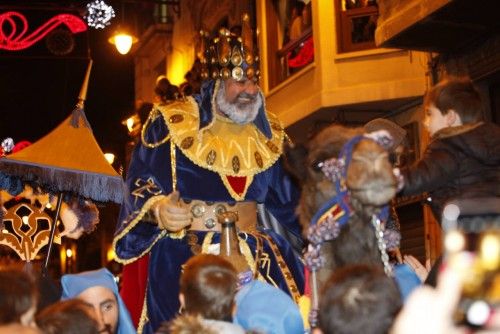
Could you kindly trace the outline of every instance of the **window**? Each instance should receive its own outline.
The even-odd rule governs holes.
[[[376,47],[374,36],[378,15],[378,8],[376,0],[335,0],[337,19],[338,49],[338,53],[358,51]]]
[[[267,55],[268,59],[269,88],[271,89],[304,67],[313,62],[314,58],[314,51],[311,21],[311,2],[302,0],[280,0],[276,1],[266,1],[266,11],[267,15],[266,19],[268,28],[268,51]]]

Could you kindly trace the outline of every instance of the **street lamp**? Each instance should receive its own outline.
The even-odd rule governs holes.
[[[119,26],[114,35],[108,39],[109,43],[114,44],[119,53],[124,55],[128,53],[131,49],[132,45],[138,41],[137,37],[130,33],[125,29]]]
[[[121,5],[121,22],[113,35],[108,39],[109,43],[114,44],[120,54],[124,55],[128,53],[131,49],[132,45],[138,41],[137,37],[132,34],[129,29],[125,28],[125,9],[124,0],[122,0]]]

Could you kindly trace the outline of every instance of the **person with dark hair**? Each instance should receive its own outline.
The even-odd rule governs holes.
[[[355,334],[359,333],[370,334],[387,334],[395,318],[402,306],[400,294],[396,285],[392,279],[386,275],[380,267],[367,265],[350,265],[336,270],[324,286],[321,295],[318,319],[321,333],[328,334]]]
[[[82,272],[77,274],[67,274],[62,276],[61,283],[63,290],[61,299],[64,300],[76,298],[83,301],[95,312],[98,325],[99,332],[111,334],[125,334],[134,333],[135,329],[133,325],[128,312],[118,292],[118,288],[115,280],[113,276],[107,269],[103,268],[98,270]]]
[[[234,334],[241,333],[245,333],[243,329],[237,325],[231,323],[235,306],[234,298],[236,293],[237,285],[237,273],[234,267],[227,261],[220,256],[208,254],[201,254],[191,258],[186,262],[180,282],[180,292],[179,297],[182,309],[182,314],[171,322],[168,326],[171,334],[189,333],[189,329],[197,328],[198,332],[230,333]],[[158,331],[163,333],[164,328]],[[193,329],[192,333],[197,333]]]
[[[303,10],[306,4],[302,1],[296,1],[294,6],[292,7],[291,12],[289,35],[290,41],[292,41],[296,39],[301,36],[304,29],[303,14]]]
[[[160,103],[166,103],[174,101],[177,97],[179,93],[179,88],[176,86],[171,84],[169,80],[163,75],[161,75],[157,78],[156,83],[156,85],[154,90],[155,94],[159,97]]]
[[[237,273],[234,267],[230,263],[219,256],[208,254],[201,254],[192,258],[186,262],[180,282],[180,300],[186,313],[199,314],[208,319],[219,320],[227,320],[231,319],[234,306],[234,297],[236,292],[237,282]]]
[[[20,324],[24,326],[34,326],[34,315],[36,311],[38,297],[38,293],[34,278],[26,272],[17,268],[13,267],[0,270],[0,326],[6,326],[12,324]]]
[[[257,83],[259,68],[255,51],[249,44],[247,24],[243,24],[241,37],[232,35],[224,29],[216,40],[207,38],[207,43],[220,43],[208,45],[204,53],[217,50],[216,62],[202,61],[202,73],[205,79],[201,93],[166,104],[156,104],[143,128],[141,140],[135,148],[127,174],[127,186],[131,190],[121,208],[118,226],[113,243],[118,262],[124,263],[122,293],[138,325],[145,333],[152,333],[165,321],[172,319],[180,308],[178,299],[181,268],[190,257],[202,253],[219,253],[222,227],[218,222],[218,214],[228,211],[237,212],[240,249],[252,273],[251,278],[263,279],[284,291],[297,301],[303,289],[303,267],[298,256],[302,247],[301,231],[295,211],[300,193],[283,168],[281,155],[286,135],[279,119],[265,109],[264,97]],[[276,220],[266,220],[257,215],[258,204]]]
[[[440,223],[442,211],[446,202],[455,198],[500,197],[500,126],[483,120],[483,103],[478,91],[469,78],[449,78],[436,85],[425,95],[424,104],[426,116],[423,123],[431,136],[431,141],[423,156],[415,165],[402,169],[405,184],[402,194],[409,195],[428,192],[430,196],[429,203],[436,218]]]
[[[483,102],[477,89],[469,78],[449,78],[442,81],[428,91],[424,98],[425,118],[423,123],[432,138],[424,153],[422,158],[413,165],[401,170],[404,181],[403,195],[412,195],[427,192],[429,196],[427,200],[437,221],[441,224],[442,213],[445,205],[450,200],[462,198],[500,197],[500,126],[483,120]],[[438,269],[442,259],[438,258],[427,276],[426,283],[435,286]]]
[[[39,328],[46,334],[95,334],[99,333],[98,323],[96,319],[97,316],[92,307],[83,301],[78,299],[68,299],[70,300],[60,301],[47,307],[37,314],[36,318],[36,322]]]
[[[193,87],[188,83],[190,82],[185,82],[180,85],[179,90],[182,96],[190,96],[194,93],[193,91]]]
[[[195,94],[199,94],[201,86],[203,80],[201,76],[202,65],[199,58],[196,58],[190,70],[186,73],[184,77],[185,81],[179,88],[180,91],[183,96],[189,96]]]

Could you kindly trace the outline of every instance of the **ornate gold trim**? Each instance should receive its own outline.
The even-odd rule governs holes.
[[[268,253],[264,252],[262,252],[261,257],[259,262],[260,266],[260,269],[265,272],[265,276],[264,281],[272,285],[277,288],[281,288],[279,286],[270,275],[271,265],[271,259]]]
[[[253,235],[252,235],[255,240],[256,244],[255,253],[255,259],[254,266],[255,264],[254,273],[254,278],[257,278],[260,274],[259,269],[259,265],[263,256],[264,252],[263,251],[263,243],[261,239]]]
[[[149,114],[147,119],[141,130],[141,141],[144,146],[150,148],[155,148],[167,142],[170,138],[170,134],[167,134],[167,136],[158,142],[154,143],[150,143],[146,142],[145,137],[145,133],[147,130],[148,125],[159,115],[159,113],[157,109],[153,107],[153,108]]]
[[[303,320],[305,330],[306,329],[310,329],[309,316],[309,315],[311,308],[311,302],[310,297],[306,295],[302,295],[300,298],[298,303],[299,311]]]
[[[204,254],[208,254],[208,248],[212,243],[214,232],[207,232],[205,235],[204,239],[203,239],[201,251]]]
[[[186,233],[186,229],[184,227],[182,230],[175,232],[167,232],[168,236],[173,239],[181,239],[185,237]]]
[[[294,144],[292,140],[286,132],[285,130],[284,133],[284,140],[290,144],[288,145],[294,146]]]
[[[127,259],[120,258],[116,251],[116,243],[134,228],[140,221],[143,217],[149,210],[153,204],[166,197],[165,195],[152,196],[152,197],[148,199],[134,219],[130,222],[128,226],[121,231],[118,235],[114,237],[112,247],[116,255],[115,260],[120,263],[124,264],[128,264],[133,262],[140,258],[150,251],[150,249],[154,246],[156,242],[167,234],[167,230],[162,230],[152,244],[148,246],[146,250],[142,252],[139,256]]]
[[[240,250],[245,258],[245,259],[247,263],[251,269],[254,277],[255,277],[256,272],[255,271],[256,267],[255,264],[255,260],[253,256],[252,255],[251,250],[247,242],[238,235],[239,245]]]
[[[147,304],[147,292],[149,283],[149,279],[146,285],[146,289],[144,297],[143,306],[142,308],[140,317],[137,330],[137,334],[142,334],[144,327],[145,323],[150,320],[149,319],[147,315],[148,311]]]
[[[177,189],[177,182],[176,163],[176,155],[175,146],[173,142],[171,142],[170,145],[170,155],[171,167],[172,187],[172,191],[176,191]]]
[[[239,246],[242,253],[247,263],[251,269],[255,277],[257,274],[257,279],[265,281],[260,273],[257,269],[256,263],[254,258],[252,255],[250,247],[245,239],[241,238],[238,233]],[[209,246],[212,244],[215,232],[207,232],[203,240],[201,250],[202,254],[207,254]],[[247,235],[250,233],[246,233]],[[251,235],[255,238],[251,233]]]
[[[274,255],[279,268],[286,283],[288,289],[292,297],[297,304],[300,298],[300,293],[298,289],[297,285],[286,263],[283,258],[279,249],[272,239],[268,236],[262,233],[257,234],[267,240],[272,251]]]
[[[162,113],[170,132],[171,139],[180,150],[195,164],[203,168],[216,172],[221,175],[242,176],[250,176],[264,171],[273,165],[278,159],[282,153],[282,147],[284,139],[283,127],[277,118],[268,112],[267,117],[271,128],[272,138],[268,139],[254,124],[241,125],[230,122],[215,122],[214,120],[220,116],[215,115],[210,125],[200,131],[199,126],[199,111],[197,103],[191,96],[184,101],[178,101],[166,106],[158,106],[158,110]],[[234,164],[236,158],[238,164],[237,169]],[[173,116],[177,121],[169,121]],[[259,159],[255,158],[257,153]]]

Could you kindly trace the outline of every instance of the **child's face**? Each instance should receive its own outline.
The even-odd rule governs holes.
[[[437,131],[438,131],[446,127],[450,126],[447,116],[442,114],[440,110],[433,104],[427,106],[425,113],[424,125],[432,137]]]

